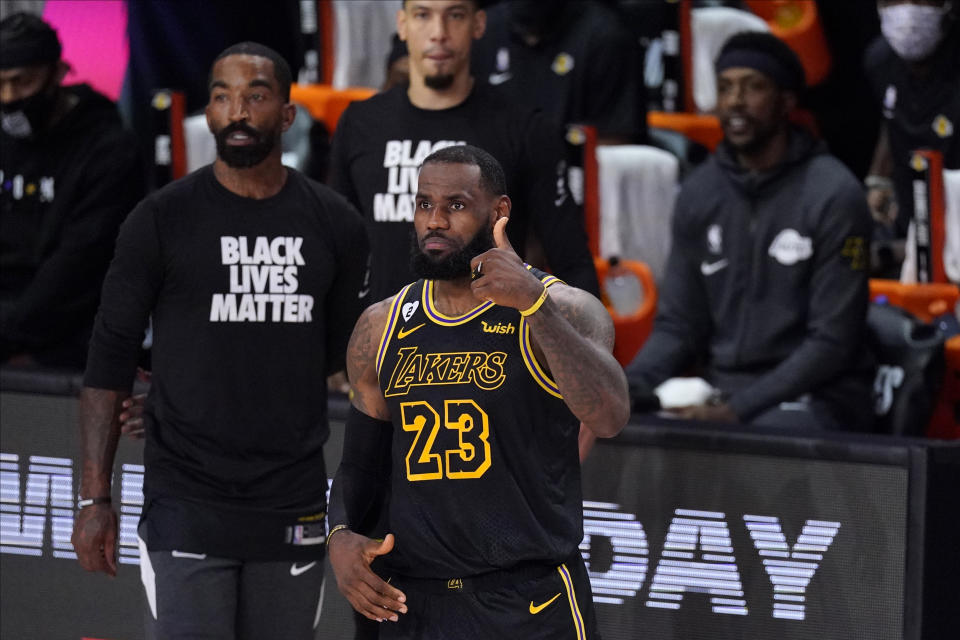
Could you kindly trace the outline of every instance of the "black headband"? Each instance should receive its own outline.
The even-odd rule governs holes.
[[[10,16],[0,23],[0,69],[6,69],[52,63],[60,60],[62,49],[56,33],[52,28],[36,16],[21,13]]]
[[[717,75],[727,69],[735,67],[742,67],[754,69],[768,76],[782,89],[796,91],[802,90],[805,84],[805,78],[793,71],[779,59],[770,53],[757,49],[733,48],[722,52],[716,61],[715,66]]]

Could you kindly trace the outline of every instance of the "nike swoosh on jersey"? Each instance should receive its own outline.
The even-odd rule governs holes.
[[[358,292],[358,299],[362,299],[366,297],[370,292],[370,288],[368,287]]]
[[[408,330],[400,329],[398,332],[398,339],[402,339],[409,335],[420,328],[424,326],[425,323],[422,323]]]
[[[721,260],[711,263],[704,261],[701,263],[700,268],[703,275],[709,276],[714,274],[728,266],[729,263],[727,259],[721,259]]]
[[[560,597],[561,593],[557,593],[556,595],[547,601],[539,605],[534,605],[533,601],[530,602],[529,609],[530,614],[536,615],[551,604],[558,598]]]
[[[314,561],[307,564],[299,567],[297,563],[293,563],[290,569],[290,574],[293,576],[298,576],[308,571],[315,566],[318,562]]]
[[[512,78],[512,72],[504,72],[502,73],[491,73],[488,79],[490,85],[498,85],[508,81]]]

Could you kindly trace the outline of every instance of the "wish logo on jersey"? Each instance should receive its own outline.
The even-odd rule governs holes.
[[[304,238],[285,236],[271,238],[259,235],[250,242],[246,236],[224,236],[220,238],[221,263],[228,267],[229,293],[215,293],[212,297],[209,320],[213,322],[298,323],[312,322],[313,295],[298,294],[298,269],[306,264],[301,251]]]
[[[388,170],[386,192],[375,194],[373,203],[374,221],[379,222],[413,222],[414,201],[417,184],[419,168],[425,158],[434,152],[450,146],[465,145],[465,141],[442,140],[436,142],[424,140],[415,143],[411,139],[403,140],[388,140],[385,146],[383,167]]]
[[[397,363],[392,372],[389,383],[384,393],[385,397],[406,395],[412,387],[457,384],[475,384],[480,390],[491,391],[502,385],[506,377],[504,366],[508,354],[502,352],[471,352],[421,353],[418,347],[405,347],[399,349]]]

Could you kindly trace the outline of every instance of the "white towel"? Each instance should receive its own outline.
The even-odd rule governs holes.
[[[381,87],[386,77],[386,62],[392,46],[392,35],[396,30],[396,13],[402,6],[401,0],[335,0],[333,4],[334,18],[334,67],[332,83],[335,88],[359,87]]]
[[[646,262],[657,281],[661,280],[671,242],[670,225],[678,188],[679,162],[673,154],[657,148],[641,145],[610,145],[597,147],[600,200],[600,253],[605,259],[613,256]]]

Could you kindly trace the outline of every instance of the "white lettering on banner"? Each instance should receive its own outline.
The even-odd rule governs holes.
[[[648,546],[644,529],[633,514],[624,513],[618,510],[619,504],[583,501],[584,537],[579,547],[587,567],[595,602],[622,605],[627,597],[634,597],[644,584],[648,566]],[[614,560],[605,572],[595,571],[591,562],[592,536],[606,537],[610,540]]]
[[[676,508],[670,524],[645,605],[664,610],[680,610],[685,592],[710,594],[713,613],[748,615],[739,569],[735,561],[729,529],[723,513]],[[49,553],[55,558],[76,559],[71,544],[75,501],[73,460],[30,455],[26,475],[25,492],[19,455],[0,452],[0,553],[42,557]],[[647,578],[649,547],[646,532],[636,516],[614,503],[584,501],[584,538],[579,547],[587,566],[595,602],[616,605],[627,604],[642,591]],[[804,620],[807,591],[842,523],[807,519],[793,546],[788,545],[777,516],[746,515],[742,516],[773,588],[773,617],[786,620]],[[118,559],[122,564],[139,564],[137,529],[143,506],[143,465],[123,463],[120,474]],[[597,552],[606,546],[601,540],[608,540],[612,552],[609,566],[603,565]]]
[[[810,581],[817,570],[824,554],[832,543],[841,526],[840,522],[807,520],[794,545],[789,548],[777,517],[749,515],[743,515],[744,520],[774,588],[774,604],[773,617],[786,619],[801,620],[805,618],[805,593]]]
[[[669,527],[662,554],[650,587],[649,598],[645,606],[679,610],[684,592],[706,593],[710,596],[713,613],[744,615],[748,613],[741,580],[734,555],[729,530],[723,513],[682,509],[677,509]]]
[[[246,236],[222,236],[220,240],[221,263],[228,267],[229,293],[215,293],[212,297],[209,318],[210,322],[250,322],[259,323],[270,322],[299,323],[312,322],[313,295],[296,294],[299,286],[298,268],[306,264],[302,254],[303,237],[282,236],[273,238],[257,236],[251,244]]]
[[[52,532],[51,540],[54,557],[75,557],[69,540],[72,530],[74,502],[72,459],[37,456],[30,457],[25,494],[21,500],[21,478],[18,455],[2,453],[0,457],[0,553],[41,556],[43,552],[46,523],[49,515]]]
[[[435,151],[451,146],[466,145],[465,141],[442,140],[434,142],[427,140],[415,142],[406,138],[405,140],[390,140],[385,143],[383,166],[387,171],[387,182],[384,192],[375,194],[373,202],[373,217],[375,222],[412,222],[415,209],[414,204],[420,166],[425,158]]]

